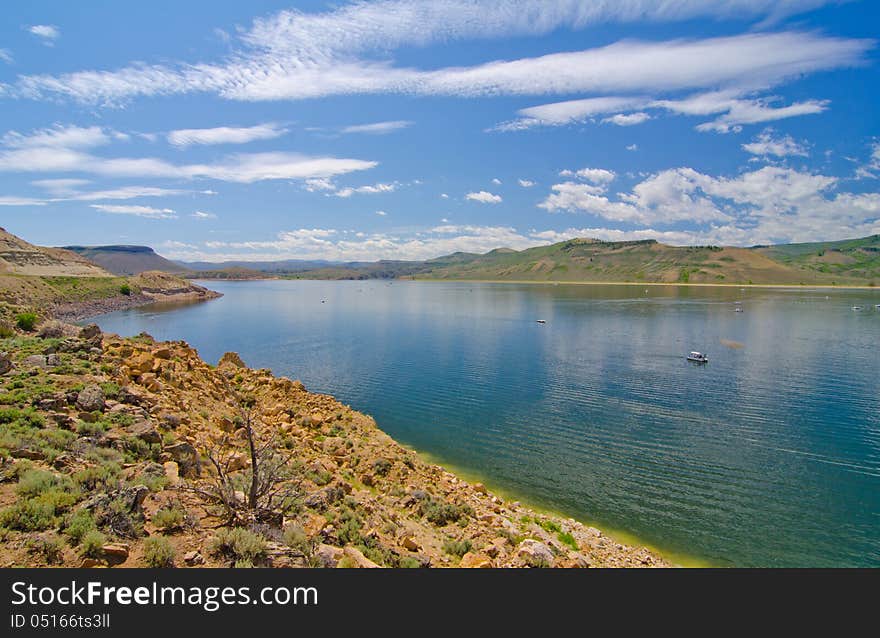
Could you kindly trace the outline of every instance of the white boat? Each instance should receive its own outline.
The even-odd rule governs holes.
[[[687,360],[698,363],[708,363],[708,356],[702,353],[695,351],[691,351],[687,356]]]
[[[863,309],[862,306],[853,306],[852,309],[854,311],[860,311]]]
[[[735,308],[735,312],[741,313],[744,312],[743,308],[738,306],[736,307]]]
[[[535,321],[540,324],[545,324],[546,322],[546,320],[540,319]]]

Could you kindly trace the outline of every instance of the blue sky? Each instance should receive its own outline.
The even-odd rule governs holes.
[[[880,233],[880,149],[877,8],[874,2],[819,0],[589,0],[309,2],[31,2],[2,7],[0,55],[0,225],[35,243],[46,245],[131,243],[151,245],[168,257],[192,260],[314,258],[337,260],[424,259],[460,250],[483,252],[503,245],[519,249],[582,235],[614,240],[653,238],[672,244],[752,244],[845,238]]]

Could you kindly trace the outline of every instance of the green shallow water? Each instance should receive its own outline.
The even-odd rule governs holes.
[[[878,291],[765,289],[501,284],[450,282],[380,282],[265,281],[261,282],[209,282],[226,296],[209,304],[137,309],[98,317],[101,328],[127,335],[145,330],[160,339],[186,339],[210,362],[228,350],[239,351],[249,365],[302,380],[310,390],[330,393],[373,417],[393,437],[530,504],[632,536],[662,550],[719,566],[880,566],[880,316]],[[711,362],[701,367],[683,359],[691,349],[707,352]],[[738,299],[745,312],[733,312]]]

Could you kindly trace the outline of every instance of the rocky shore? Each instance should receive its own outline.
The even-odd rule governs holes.
[[[0,423],[0,565],[132,566],[401,567],[628,567],[669,566],[665,560],[645,548],[622,545],[596,529],[570,519],[545,515],[491,493],[480,483],[468,483],[438,465],[427,463],[383,433],[373,420],[328,396],[308,392],[299,382],[247,367],[235,353],[226,354],[215,368],[184,342],[157,343],[147,335],[127,339],[101,334],[95,325],[82,329],[54,322],[43,326],[38,334],[17,334],[0,342]]]

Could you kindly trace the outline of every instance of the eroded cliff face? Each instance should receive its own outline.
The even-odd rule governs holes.
[[[395,567],[662,566],[668,563],[646,549],[622,545],[595,529],[569,519],[543,515],[493,494],[480,484],[469,484],[439,466],[428,463],[384,434],[373,420],[328,396],[308,392],[301,383],[247,367],[236,354],[225,355],[217,367],[209,366],[184,342],[155,343],[148,335],[127,339],[62,324],[44,325],[43,337],[18,335],[0,341],[0,404],[0,448],[3,456],[0,489],[0,565],[102,565]]]
[[[77,254],[63,249],[37,247],[0,228],[0,273],[37,276],[98,277],[112,277],[112,274]]]

